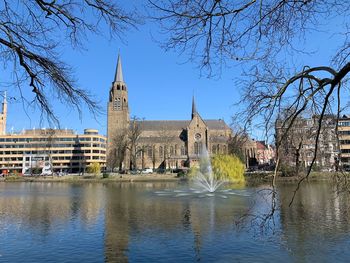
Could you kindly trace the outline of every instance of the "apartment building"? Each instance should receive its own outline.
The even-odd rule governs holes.
[[[339,119],[338,124],[338,134],[339,138],[340,154],[340,163],[342,167],[346,170],[350,170],[350,116],[344,115],[343,117]]]
[[[310,166],[314,157],[316,139],[319,121],[319,115],[315,115],[310,118],[297,118],[294,123],[293,127],[287,131],[286,127],[282,127],[282,122],[281,120],[276,123],[276,137],[279,141],[282,135],[283,139],[280,146],[279,153],[280,160],[282,164],[300,167],[306,167]],[[332,115],[327,115],[323,117],[318,144],[317,155],[314,166],[324,170],[335,170],[338,162],[338,142],[336,132],[336,117]]]
[[[14,172],[21,173],[33,173],[34,169],[37,174],[45,171],[52,172],[68,172],[73,173],[84,172],[88,166],[98,162],[102,169],[106,166],[106,137],[98,133],[98,130],[92,129],[85,129],[83,134],[76,134],[72,129],[36,129],[24,130],[21,132],[16,132],[6,133],[7,107],[6,92],[3,96],[2,111],[0,114],[0,169],[2,173],[10,173]]]
[[[68,172],[73,173],[84,172],[88,166],[98,162],[102,168],[105,167],[106,159],[106,137],[99,134],[97,130],[91,129],[85,129],[83,134],[76,134],[73,130],[67,129],[34,129],[32,130],[24,130],[23,132],[3,135],[0,136],[0,166],[1,170],[8,170],[8,172],[29,173],[34,169],[50,166],[53,172]]]

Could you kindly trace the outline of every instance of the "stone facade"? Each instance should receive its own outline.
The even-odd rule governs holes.
[[[107,161],[109,168],[130,169],[151,168],[155,169],[160,168],[176,168],[189,167],[197,163],[202,152],[207,149],[210,154],[228,153],[228,142],[231,136],[232,131],[224,121],[220,119],[216,120],[204,120],[197,111],[194,99],[192,101],[192,112],[190,120],[164,120],[160,121],[138,120],[130,120],[128,106],[127,87],[123,79],[121,67],[121,60],[119,56],[114,82],[111,87],[108,105],[108,140]],[[113,161],[118,154],[123,156],[117,162]]]
[[[314,157],[315,151],[316,136],[318,127],[319,119],[319,115],[315,115],[309,118],[297,118],[294,122],[294,126],[287,131],[287,127],[283,127],[283,123],[280,119],[276,124],[276,137],[277,141],[281,141],[279,152],[280,163],[291,166],[296,166],[302,168],[306,168],[310,166]],[[317,154],[314,165],[318,168],[325,170],[335,170],[338,160],[338,141],[336,131],[336,117],[332,115],[324,115],[322,122],[322,126],[319,137]]]

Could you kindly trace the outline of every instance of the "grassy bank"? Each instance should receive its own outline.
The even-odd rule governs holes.
[[[245,178],[248,183],[270,182],[272,180],[274,172],[248,172],[246,173],[245,174]],[[309,176],[308,180],[314,181],[321,180],[332,180],[338,175],[344,176],[344,174],[345,173],[327,172],[312,172]],[[279,173],[276,179],[277,182],[296,182],[300,180],[304,175],[302,174],[298,176],[281,177]],[[346,175],[350,177],[350,173],[346,173],[345,175]]]
[[[135,175],[126,174],[120,175],[121,174],[97,175],[90,174],[82,175],[50,176],[37,176],[25,177],[17,175],[11,175],[4,178],[0,178],[0,181],[7,182],[76,182],[101,182],[105,183],[110,182],[139,182],[162,181],[173,181],[186,180],[186,177],[177,177],[177,174],[158,174],[154,173],[152,174],[143,175],[139,174]],[[268,182],[271,182],[273,176],[273,172],[248,172],[244,174],[246,182],[251,185],[252,184],[256,184]],[[333,172],[312,172],[309,177],[309,180],[332,180],[337,174]],[[301,176],[297,176],[285,177],[278,176],[276,180],[279,182],[296,182],[301,179]]]
[[[11,175],[0,179],[0,181],[7,182],[69,182],[128,182],[136,182],[159,181],[174,181],[182,179],[175,174],[158,174],[136,175],[125,175],[113,174],[108,176],[98,175],[94,175],[90,174],[91,175],[77,175],[55,176],[29,176],[27,177],[15,175]]]

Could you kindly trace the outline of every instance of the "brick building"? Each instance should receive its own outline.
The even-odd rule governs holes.
[[[108,110],[107,136],[108,140],[107,155],[107,162],[109,167],[127,169],[146,168],[174,168],[189,167],[197,163],[202,152],[206,148],[211,153],[228,153],[228,142],[231,136],[231,129],[222,119],[208,120],[202,118],[196,108],[194,97],[192,100],[192,108],[191,119],[187,120],[131,120],[129,114],[128,88],[123,78],[122,66],[120,56],[119,56],[115,75],[109,95]]]

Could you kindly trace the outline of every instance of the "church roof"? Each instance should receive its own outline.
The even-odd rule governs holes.
[[[143,121],[142,122],[142,129],[145,130],[149,131],[170,130],[180,130],[185,129],[189,126],[190,120],[145,120]],[[230,129],[227,124],[223,120],[219,119],[220,120],[209,119],[211,120],[204,120],[209,129],[214,130],[219,130]]]
[[[120,54],[118,54],[118,58],[117,67],[116,69],[114,82],[124,82],[123,78],[122,67],[121,58]]]
[[[190,121],[174,120],[162,120],[156,121],[152,120],[148,121],[149,120],[143,120],[145,121],[141,121],[142,125],[142,130],[152,131],[167,130],[180,130],[185,129],[188,125]]]

